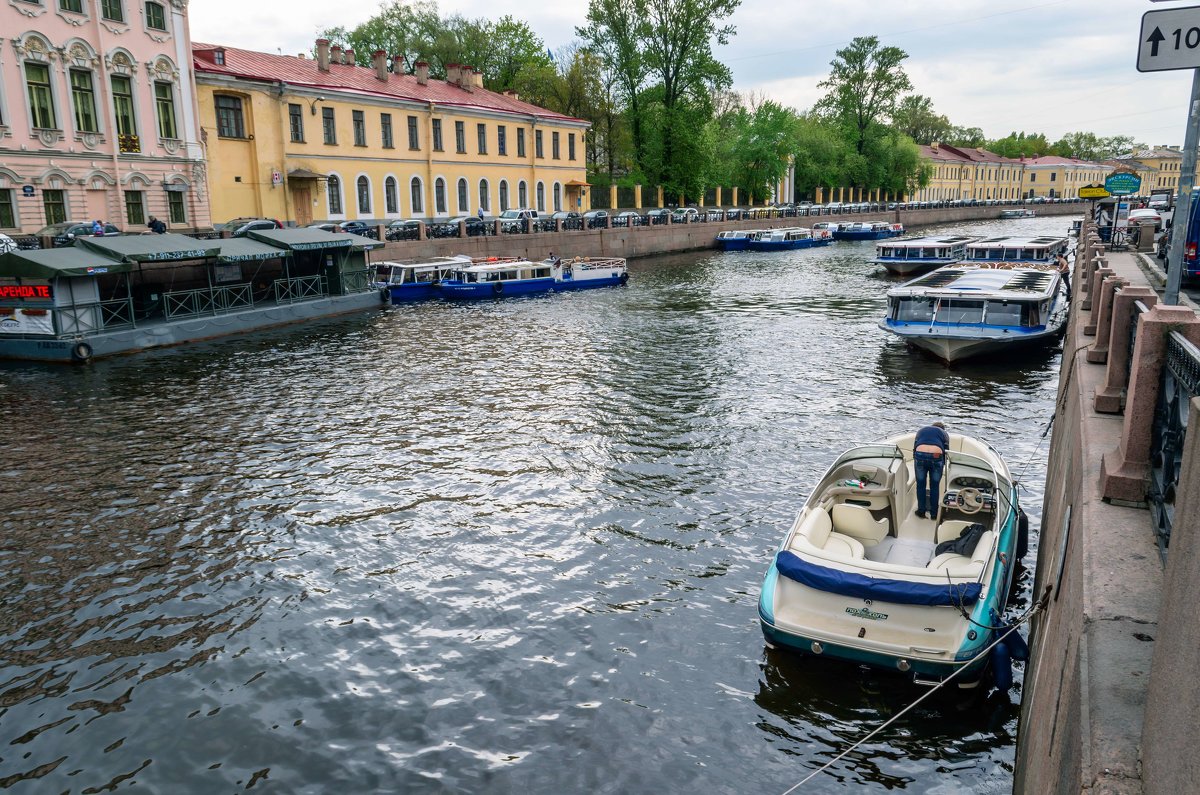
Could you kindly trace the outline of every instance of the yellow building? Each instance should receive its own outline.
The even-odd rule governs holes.
[[[212,218],[216,223],[239,217],[269,217],[302,225],[318,220],[368,220],[381,223],[400,218],[435,218],[478,213],[494,216],[509,208],[528,208],[546,212],[590,209],[583,140],[590,124],[521,101],[515,94],[484,90],[481,76],[469,66],[447,65],[447,80],[430,80],[427,64],[418,63],[414,76],[392,73],[385,52],[374,53],[374,67],[355,66],[353,53],[318,39],[316,59],[276,55],[205,44],[193,45],[200,123],[207,150]]]
[[[932,169],[930,181],[926,187],[915,192],[909,199],[920,201],[952,201],[965,199],[986,200],[1006,200],[1020,198],[1023,171],[1021,162],[980,148],[958,147],[936,143],[921,147],[922,158]]]
[[[1108,175],[1113,172],[1113,167],[1100,163],[1050,155],[1023,159],[1024,181],[1022,185],[1022,195],[1027,197],[1068,198],[1077,198],[1079,189],[1090,184],[1103,184]]]
[[[1158,193],[1178,194],[1183,154],[1179,147],[1161,146],[1150,149],[1137,150],[1128,155],[1119,156],[1113,160],[1121,163],[1128,169],[1143,176],[1141,194],[1148,195]],[[1144,167],[1145,173],[1139,166]]]

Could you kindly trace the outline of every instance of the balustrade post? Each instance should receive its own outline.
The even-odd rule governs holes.
[[[492,234],[497,237],[503,234],[503,228],[502,223],[499,219],[495,219],[493,222]],[[526,231],[530,231],[528,229],[529,219],[526,219]]]
[[[427,240],[427,224],[423,221],[419,221],[417,229],[418,229],[417,240],[419,241],[423,241]]]
[[[458,234],[456,235],[460,238],[467,238],[466,221],[460,220],[457,225],[458,229]]]
[[[1093,270],[1092,277],[1088,284],[1087,291],[1084,295],[1081,305],[1082,309],[1090,311],[1093,306],[1099,306],[1100,298],[1100,293],[1104,280],[1115,275],[1114,271],[1106,267],[1100,267]],[[1092,322],[1085,325],[1082,330],[1085,335],[1093,337],[1096,333],[1095,313],[1092,313]]]
[[[1097,413],[1118,414],[1121,410],[1121,400],[1127,386],[1127,375],[1131,355],[1130,344],[1130,325],[1133,320],[1134,303],[1140,301],[1148,308],[1153,308],[1157,303],[1158,296],[1151,288],[1139,286],[1122,288],[1115,296],[1110,329],[1105,386],[1095,394],[1093,406]]]
[[[1150,467],[1149,457],[1154,415],[1158,401],[1169,331],[1178,331],[1195,344],[1200,344],[1200,320],[1190,308],[1157,305],[1139,319],[1135,347],[1132,356],[1133,366],[1128,388],[1123,427],[1119,447],[1103,456],[1100,473],[1100,489],[1102,498],[1108,501],[1116,500],[1128,503],[1142,503],[1145,499]]]
[[[563,230],[563,218],[554,219],[555,227],[555,232],[560,234]]]
[[[384,225],[376,225],[377,240],[382,243],[387,243],[386,231],[387,227]]]
[[[1104,280],[1100,288],[1100,301],[1097,312],[1093,316],[1094,324],[1092,333],[1096,336],[1096,340],[1086,353],[1086,361],[1090,363],[1103,363],[1107,361],[1110,341],[1110,334],[1113,318],[1113,311],[1115,304],[1115,296],[1118,291],[1129,284],[1128,280],[1118,276],[1111,276]]]

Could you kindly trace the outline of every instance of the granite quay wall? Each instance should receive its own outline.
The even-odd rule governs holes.
[[[809,226],[816,221],[882,221],[903,223],[907,229],[953,222],[996,219],[1003,207],[962,207],[765,219],[668,224],[649,226],[607,228],[526,234],[508,234],[389,242],[372,253],[372,260],[407,260],[461,254],[477,257],[500,256],[515,256],[541,260],[551,251],[559,255],[609,256],[632,258],[713,247],[715,235],[724,230],[774,228],[784,226]],[[1040,215],[1079,215],[1084,205],[1069,203],[1038,205],[1035,211]]]
[[[1200,709],[1200,682],[1194,675],[1196,649],[1200,647],[1200,625],[1194,620],[1194,599],[1200,596],[1200,433],[1187,434],[1176,486],[1166,488],[1166,509],[1174,514],[1165,566],[1157,538],[1151,473],[1165,417],[1155,415],[1172,331],[1193,342],[1200,340],[1200,321],[1193,307],[1159,305],[1152,260],[1137,254],[1105,252],[1091,223],[1084,224],[1074,264],[1072,320],[1065,338],[1034,587],[1037,596],[1050,592],[1046,609],[1034,618],[1030,631],[1031,656],[1024,679],[1014,781],[1016,793],[1173,793],[1194,791],[1200,767],[1194,748]],[[1200,400],[1180,398],[1176,388],[1174,413],[1189,416],[1188,427],[1200,428]]]

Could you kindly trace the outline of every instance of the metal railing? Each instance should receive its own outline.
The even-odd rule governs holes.
[[[361,269],[342,272],[343,289],[346,294],[361,292],[365,292],[371,289],[370,284],[373,273],[373,269]]]
[[[325,296],[324,279],[320,276],[307,276],[288,279],[279,279],[274,282],[275,298],[277,303],[292,303],[301,301],[314,300]]]
[[[164,293],[162,297],[164,314],[167,319],[210,314],[218,314],[244,308],[250,308],[254,305],[250,284],[240,284],[231,286],[169,292]]]
[[[130,328],[134,326],[134,314],[132,301],[127,298],[93,303],[56,307],[55,311],[57,328],[56,333],[61,336],[68,336],[113,329]]]
[[[1167,339],[1166,359],[1151,431],[1150,464],[1150,482],[1147,494],[1160,554],[1165,564],[1175,515],[1175,503],[1186,435],[1191,399],[1200,393],[1200,350],[1178,332],[1171,332]]]

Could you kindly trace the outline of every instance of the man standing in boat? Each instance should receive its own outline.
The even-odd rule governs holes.
[[[916,482],[917,509],[915,513],[919,517],[932,519],[936,518],[938,510],[937,501],[944,462],[950,439],[943,423],[939,421],[918,430],[914,439],[914,470]]]

